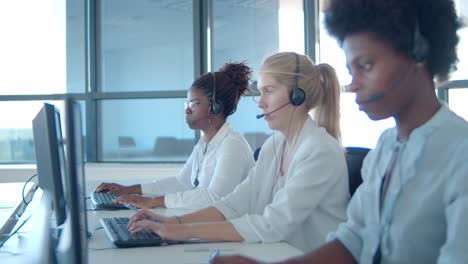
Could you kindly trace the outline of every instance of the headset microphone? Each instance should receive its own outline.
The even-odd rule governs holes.
[[[203,117],[197,119],[191,120],[187,120],[187,123],[190,125],[192,125],[199,121],[201,121],[201,120],[209,118],[211,114],[207,115]]]
[[[360,104],[375,102],[382,100],[387,94],[388,93],[392,91],[399,86],[402,81],[408,76],[409,72],[412,72],[409,70],[405,70],[404,72],[400,73],[400,74],[399,78],[398,78],[392,82],[390,86],[384,91],[375,93],[367,96],[367,98],[361,101],[358,101],[359,105]]]
[[[281,109],[287,105],[291,103],[289,102],[286,103],[279,107],[274,110],[267,113],[257,115],[256,118],[258,119],[263,118],[263,117],[271,114]]]

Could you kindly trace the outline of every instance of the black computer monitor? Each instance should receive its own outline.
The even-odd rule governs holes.
[[[61,129],[60,114],[53,104],[45,103],[39,112],[33,120],[33,133],[35,149],[37,170],[39,186],[44,192],[48,192],[52,196],[53,210],[55,212],[56,224],[58,227],[64,223],[66,216],[66,204],[64,196],[63,181],[66,176],[64,151],[63,146],[63,141]]]
[[[67,234],[62,233],[59,244],[60,249],[57,249],[57,258],[59,263],[76,264],[84,264],[88,262],[88,237],[86,207],[85,172],[84,171],[84,146],[83,141],[80,105],[74,100],[68,98],[65,102],[65,137],[67,168],[68,168],[67,201],[69,216],[65,224],[64,231]]]

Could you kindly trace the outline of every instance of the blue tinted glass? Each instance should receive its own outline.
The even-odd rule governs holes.
[[[103,161],[185,161],[189,156],[194,145],[194,139],[195,133],[185,124],[185,113],[183,108],[183,104],[186,99],[181,97],[180,99],[152,99],[130,100],[107,100],[100,103],[102,111],[102,116],[100,123],[100,133],[99,138],[101,139],[100,158]]]
[[[99,28],[99,54],[98,89],[102,91],[143,91],[166,90],[184,90],[188,88],[193,80],[194,55],[193,38],[193,4],[191,0],[168,1],[126,0],[105,0],[99,1],[101,10],[97,23]]]

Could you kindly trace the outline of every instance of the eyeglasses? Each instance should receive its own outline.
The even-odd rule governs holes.
[[[197,107],[202,104],[210,105],[210,103],[204,103],[197,101],[186,101],[188,102],[184,102],[184,109],[188,109],[191,110],[195,107]]]

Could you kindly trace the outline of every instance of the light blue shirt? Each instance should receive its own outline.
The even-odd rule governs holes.
[[[365,160],[362,169],[363,183],[352,198],[348,210],[348,221],[340,224],[336,232],[329,235],[328,240],[339,239],[348,249],[359,263],[371,263],[379,243],[381,244],[382,263],[468,263],[468,126],[467,122],[449,110],[446,106],[442,106],[436,114],[427,122],[413,131],[407,141],[403,143],[398,142],[396,128],[391,128],[383,133],[375,149],[371,151]],[[380,212],[380,188],[385,171],[389,165],[393,151],[398,145],[400,149],[383,205],[382,212]]]

